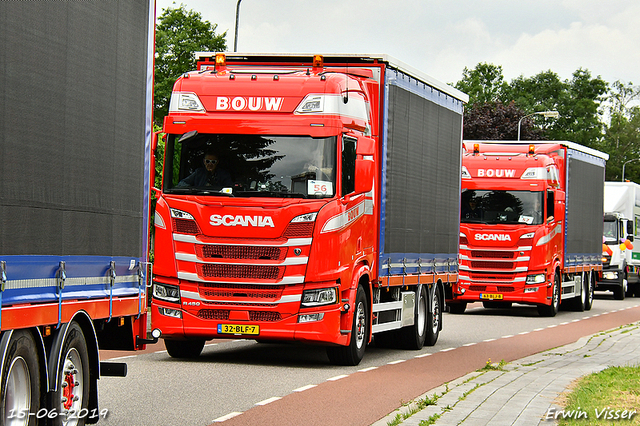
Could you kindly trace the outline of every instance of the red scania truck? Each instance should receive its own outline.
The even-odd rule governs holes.
[[[155,214],[155,251],[151,326],[160,330],[171,357],[198,357],[206,339],[236,337],[268,341],[297,341],[325,345],[331,363],[357,365],[374,333],[378,343],[418,348],[435,343],[441,329],[445,289],[457,280],[462,111],[468,96],[384,55],[200,54],[199,70],[184,74],[175,84],[163,130],[166,135],[164,172]]]
[[[602,246],[604,173],[607,154],[570,142],[563,141],[525,142],[485,142],[465,141],[463,154],[459,270],[459,278],[447,300],[451,313],[463,313],[468,302],[481,301],[485,307],[507,307],[514,303],[537,305],[540,316],[555,316],[562,301],[576,310],[589,310],[592,304],[594,288],[598,274],[602,269],[601,256]]]

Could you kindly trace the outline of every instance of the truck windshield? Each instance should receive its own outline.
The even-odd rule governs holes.
[[[543,199],[543,191],[517,191],[495,190],[471,190],[463,189],[461,197],[461,223],[504,223],[534,225],[542,225],[544,218]]]
[[[618,221],[606,221],[605,219],[604,224],[603,233],[605,240],[606,244],[614,244],[614,245],[618,243],[617,226]]]
[[[182,135],[168,134],[165,149],[165,171],[163,177],[163,188],[166,193],[250,197],[276,197],[319,198],[334,197],[336,188],[336,165],[337,137],[317,138],[306,136],[283,136],[212,134],[200,134],[196,132],[189,132]]]

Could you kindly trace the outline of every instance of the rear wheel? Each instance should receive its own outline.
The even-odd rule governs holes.
[[[428,346],[434,346],[438,339],[442,321],[442,297],[440,289],[436,284],[432,296],[429,300],[425,344]]]
[[[593,303],[594,296],[595,280],[596,273],[592,270],[588,275],[585,283],[584,284],[586,295],[584,305],[584,310],[587,311],[591,310]]]
[[[349,345],[343,346],[327,347],[327,356],[332,364],[354,366],[359,364],[363,357],[366,347],[369,334],[369,311],[365,292],[362,286],[358,286],[356,297],[355,308]]]
[[[19,330],[14,332],[9,343],[2,373],[0,392],[0,419],[2,425],[13,426],[31,426],[36,424],[36,417],[27,414],[36,413],[40,410],[40,385],[39,360],[36,343],[31,333],[23,330]],[[20,418],[20,413],[27,413],[26,417]]]
[[[165,346],[169,355],[174,358],[197,358],[201,354],[206,340],[202,339],[200,340],[164,340]]]
[[[66,337],[62,345],[61,358],[58,374],[59,380],[56,391],[52,393],[50,408],[60,413],[69,413],[76,416],[69,417],[59,416],[54,419],[51,424],[56,425],[73,426],[85,424],[85,419],[76,415],[87,410],[89,397],[89,360],[85,337],[78,323],[72,322],[69,326]]]
[[[538,311],[540,316],[549,317],[554,317],[557,313],[559,309],[560,301],[560,293],[561,283],[559,274],[556,270],[554,277],[552,291],[552,296],[551,305],[538,305]]]
[[[400,329],[400,339],[406,349],[414,350],[418,350],[423,347],[425,342],[426,332],[428,326],[427,315],[428,311],[427,292],[425,286],[420,286],[420,290],[416,295],[416,307],[414,315],[414,325]]]

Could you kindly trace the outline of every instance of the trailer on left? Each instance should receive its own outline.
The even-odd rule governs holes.
[[[152,108],[154,2],[150,0],[117,0],[106,2],[68,2],[0,2],[0,423],[6,425],[65,424],[70,426],[96,422],[108,412],[108,407],[98,407],[97,379],[102,375],[126,375],[126,364],[100,363],[99,349],[137,350],[149,342],[146,329],[150,161]]]

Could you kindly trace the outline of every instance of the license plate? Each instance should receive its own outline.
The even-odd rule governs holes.
[[[259,335],[259,325],[251,325],[229,324],[218,324],[217,331],[220,334],[248,335]]]
[[[501,300],[503,299],[503,295],[501,294],[483,293],[485,294],[480,294],[480,299],[491,300]]]

